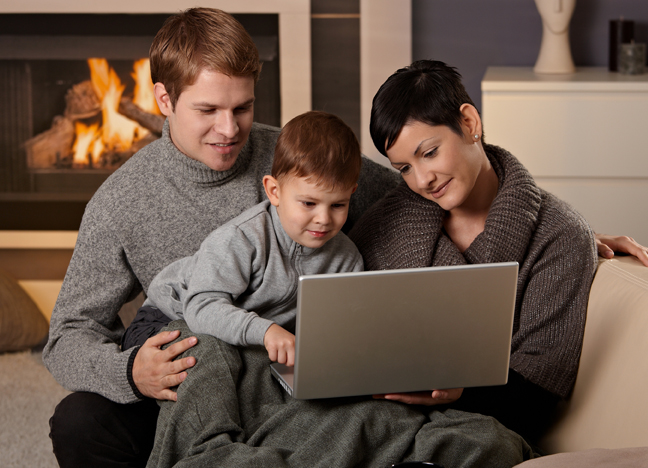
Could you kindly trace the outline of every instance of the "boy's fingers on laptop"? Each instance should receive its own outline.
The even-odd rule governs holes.
[[[264,345],[267,349],[270,360],[276,362],[290,366],[294,366],[294,354],[295,336],[277,324],[272,324],[267,330],[264,339]]]

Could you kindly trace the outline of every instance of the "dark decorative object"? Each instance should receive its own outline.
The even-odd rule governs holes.
[[[630,43],[634,38],[634,22],[622,19],[610,21],[609,48],[609,63],[608,67],[609,71],[618,71],[618,53],[620,44]]]

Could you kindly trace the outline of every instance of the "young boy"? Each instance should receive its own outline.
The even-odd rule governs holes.
[[[156,307],[173,319],[184,319],[192,332],[209,334],[231,344],[240,346],[265,345],[271,360],[290,366],[294,364],[294,335],[297,282],[299,275],[363,270],[362,259],[354,244],[340,231],[346,220],[351,196],[356,189],[361,166],[361,155],[358,143],[351,129],[336,116],[321,112],[309,112],[292,119],[282,130],[277,142],[271,175],[264,176],[263,185],[269,200],[258,204],[212,232],[193,256],[183,258],[165,267],[152,281],[144,307]]]

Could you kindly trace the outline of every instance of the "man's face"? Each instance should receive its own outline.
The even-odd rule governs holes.
[[[253,121],[254,81],[253,77],[230,77],[219,72],[203,69],[193,84],[185,88],[172,109],[169,97],[162,83],[155,83],[155,93],[161,112],[168,118],[171,138],[176,147],[185,155],[203,163],[210,168],[217,171],[225,171],[233,166],[250,133]]]
[[[350,197],[358,185],[346,189],[332,188],[316,184],[307,178],[292,176],[285,176],[278,180],[270,176],[265,176],[263,180],[266,193],[270,201],[276,207],[282,226],[291,239],[303,246],[313,248],[318,248],[322,246],[339,232],[346,221],[349,207]]]

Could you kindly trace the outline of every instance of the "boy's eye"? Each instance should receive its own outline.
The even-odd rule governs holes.
[[[337,209],[341,208],[345,208],[346,206],[346,204],[342,203],[335,203],[337,204],[332,204],[332,208],[337,208]]]
[[[310,207],[315,206],[315,203],[314,202],[306,201],[302,201],[302,204],[305,206]]]

